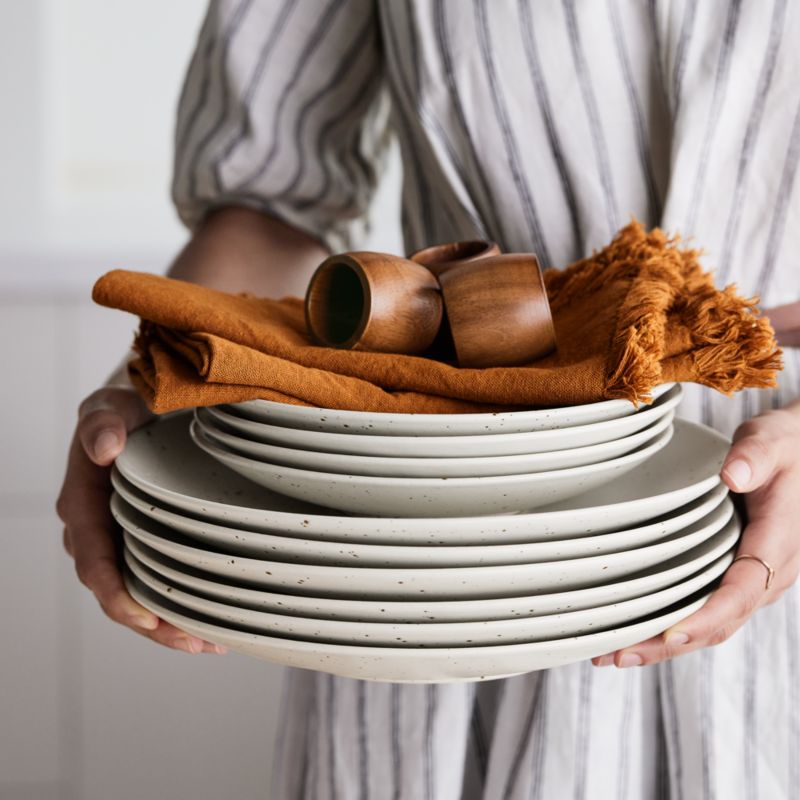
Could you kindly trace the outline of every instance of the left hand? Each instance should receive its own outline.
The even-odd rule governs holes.
[[[736,554],[755,554],[774,568],[775,574],[770,590],[764,589],[768,572],[763,565],[751,559],[735,561],[727,570],[718,588],[702,608],[657,637],[592,660],[596,666],[614,665],[621,667],[655,664],[674,657],[726,641],[761,607],[774,602],[794,583],[800,572],[800,400],[782,409],[767,412],[744,423],[738,428],[721,472],[722,478],[731,490],[745,494],[749,522],[742,535]]]

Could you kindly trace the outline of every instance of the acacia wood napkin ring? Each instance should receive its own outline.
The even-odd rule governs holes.
[[[459,366],[474,368],[519,365],[539,359],[556,349],[555,332],[541,270],[534,254],[500,254],[495,242],[471,241],[439,245],[416,252],[408,259],[387,254],[363,251],[331,256],[322,263],[312,277],[306,294],[305,311],[308,331],[315,342],[328,347],[401,354],[421,354],[451,360],[454,354]]]
[[[504,254],[490,257],[452,267],[438,277],[459,366],[477,368],[519,365],[533,361],[552,352],[556,345],[555,332],[542,274],[537,258],[532,254]]]
[[[484,240],[469,240],[440,244],[420,250],[409,256],[411,260],[426,267],[434,274],[438,276],[455,266],[500,254],[500,249],[495,242]]]
[[[441,327],[443,311],[442,299],[437,279],[428,269],[408,259],[381,253],[361,251],[331,256],[320,265],[312,277],[305,299],[306,324],[310,334],[317,343],[330,347],[392,353],[417,354],[429,348]]]

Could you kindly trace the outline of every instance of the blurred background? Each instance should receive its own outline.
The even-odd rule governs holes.
[[[107,620],[77,578],[61,544],[61,526],[53,511],[79,401],[103,382],[130,346],[136,319],[91,305],[90,288],[100,274],[115,267],[162,272],[187,237],[169,203],[173,119],[180,86],[206,6],[204,0],[0,0],[0,377],[0,799],[6,800],[99,800],[267,798],[282,674],[275,666],[238,656],[192,656],[162,649]],[[399,165],[396,152],[373,208],[374,231],[364,246],[399,252]]]

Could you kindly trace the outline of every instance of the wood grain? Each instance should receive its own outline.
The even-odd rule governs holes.
[[[416,252],[410,256],[411,260],[426,267],[437,276],[460,264],[473,262],[480,259],[501,254],[497,243],[484,240],[471,240],[446,243],[432,246]]]
[[[325,260],[312,276],[305,299],[306,320],[309,333],[317,343],[330,347],[392,353],[417,354],[429,349],[441,325],[443,310],[442,299],[437,280],[429,270],[408,259],[381,253],[361,251],[332,256]]]
[[[533,254],[505,254],[455,266],[438,276],[459,366],[477,368],[518,365],[531,362],[553,351],[556,345],[555,334],[549,305],[538,261]]]

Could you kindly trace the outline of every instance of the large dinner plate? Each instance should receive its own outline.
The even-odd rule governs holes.
[[[732,561],[733,555],[730,551],[707,567],[686,580],[660,591],[616,604],[557,614],[490,621],[433,623],[354,622],[292,616],[259,611],[222,603],[182,590],[138,561],[129,550],[124,555],[127,566],[140,581],[162,597],[190,610],[212,618],[222,625],[249,629],[259,633],[308,640],[318,640],[330,643],[422,647],[459,647],[519,643],[581,635],[614,627],[662,610],[708,586],[722,574]]]
[[[316,472],[263,462],[244,457],[210,441],[194,421],[189,429],[195,442],[210,455],[246,478],[290,497],[355,514],[394,517],[448,517],[490,515],[525,511],[572,497],[600,486],[634,469],[667,445],[672,436],[673,428],[666,429],[653,440],[631,453],[596,464],[529,474],[474,478],[389,478]]]
[[[668,412],[653,424],[629,436],[594,445],[532,454],[504,456],[458,458],[363,456],[284,447],[263,443],[232,434],[222,428],[204,408],[195,410],[196,424],[209,440],[238,455],[276,465],[283,465],[300,469],[322,472],[379,477],[440,478],[503,476],[564,469],[607,461],[631,452],[653,440],[673,423],[674,412]]]
[[[536,454],[550,451],[589,446],[622,438],[649,426],[678,405],[682,396],[681,385],[674,385],[670,390],[660,395],[652,404],[624,417],[565,428],[518,433],[499,433],[487,435],[438,436],[434,431],[424,436],[385,436],[372,431],[370,436],[354,433],[326,432],[285,427],[252,420],[231,412],[231,406],[207,407],[205,413],[224,426],[251,440],[298,449],[369,456],[402,457],[483,457]]]
[[[191,414],[183,411],[156,420],[131,433],[115,467],[130,482],[149,495],[190,514],[226,525],[311,538],[407,544],[443,543],[464,545],[502,542],[507,543],[539,541],[550,538],[569,538],[627,528],[669,513],[720,485],[719,473],[730,441],[709,427],[676,420],[672,442],[636,470],[599,488],[559,504],[525,514],[481,517],[435,518],[387,518],[350,516],[285,497],[249,481],[219,464],[192,443],[188,430]]]
[[[456,436],[522,432],[563,428],[613,419],[636,413],[637,407],[627,400],[611,400],[569,407],[494,413],[440,414],[398,414],[326,409],[287,404],[263,400],[253,400],[229,406],[242,416],[281,426],[314,431],[407,436],[441,435]],[[655,399],[671,389],[674,384],[664,384],[654,389],[652,394]]]
[[[164,620],[189,633],[237,652],[288,666],[310,669],[358,679],[394,682],[448,682],[488,680],[585,660],[635,644],[660,633],[701,608],[708,598],[707,592],[691,597],[660,614],[603,632],[542,642],[478,647],[444,648],[411,648],[329,644],[273,637],[215,624],[210,618],[190,613],[178,605],[159,597],[127,572],[126,585],[133,598]]]
[[[689,577],[720,558],[736,544],[740,532],[738,527],[727,528],[689,551],[625,579],[578,590],[511,597],[476,600],[433,600],[422,598],[407,601],[367,600],[316,597],[310,594],[290,594],[252,588],[232,581],[226,581],[179,563],[161,554],[129,535],[125,535],[125,546],[137,559],[163,578],[193,593],[240,607],[291,615],[337,620],[384,622],[459,622],[504,619],[559,613],[613,604],[660,591]]]
[[[159,552],[183,564],[259,588],[334,597],[398,599],[425,598],[439,599],[507,597],[546,591],[577,589],[612,581],[660,563],[700,544],[728,525],[736,525],[733,506],[729,498],[702,520],[656,544],[605,555],[540,563],[462,567],[389,568],[315,565],[242,557],[196,547],[190,541],[129,507],[116,495],[112,495],[111,511],[123,530]]]
[[[117,474],[111,477],[116,492],[136,510],[205,546],[235,555],[334,565],[392,566],[397,567],[454,566],[527,563],[598,555],[637,547],[657,541],[686,528],[704,517],[720,504],[727,494],[727,488],[722,484],[675,514],[646,525],[622,531],[569,539],[554,539],[542,542],[511,544],[493,544],[460,546],[364,544],[359,542],[340,542],[290,537],[223,526],[175,512],[160,505]],[[119,510],[123,515],[126,511],[122,505]]]

